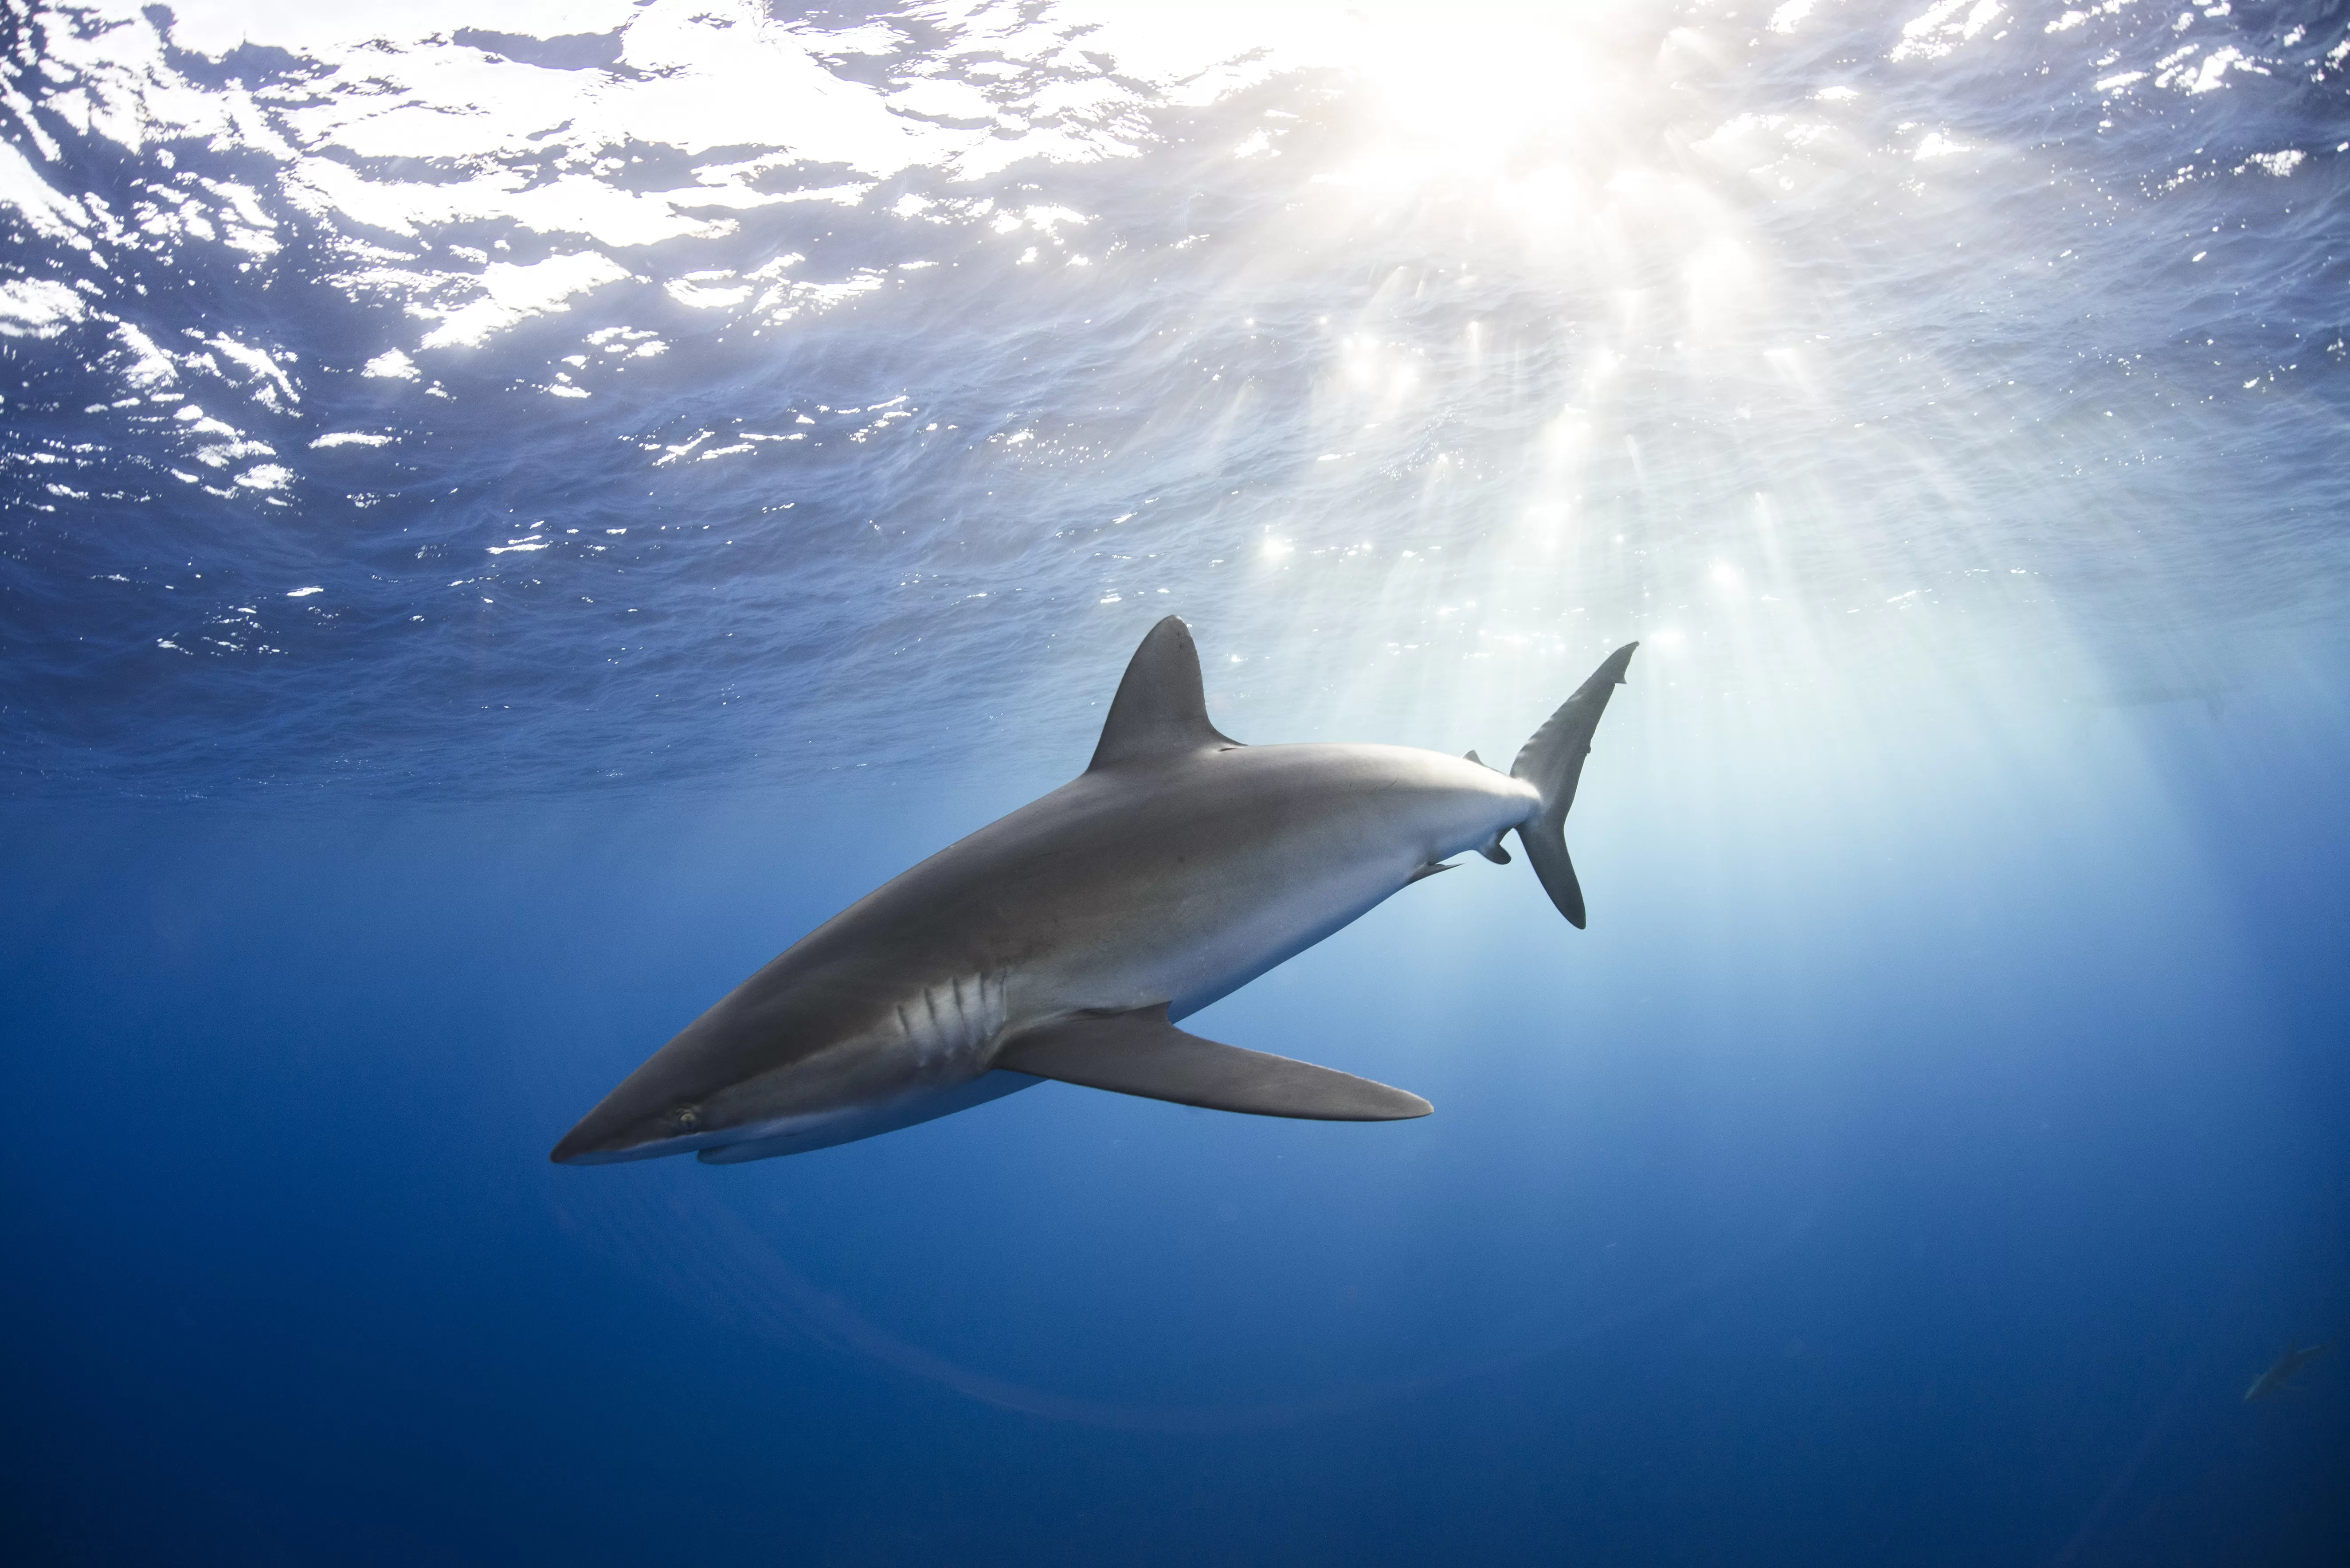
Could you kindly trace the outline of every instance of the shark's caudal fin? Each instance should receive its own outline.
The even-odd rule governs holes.
[[[1564,822],[1572,805],[1593,734],[1616,685],[1623,684],[1628,662],[1638,644],[1635,641],[1613,652],[1521,749],[1510,771],[1512,775],[1535,786],[1543,802],[1537,813],[1517,831],[1546,893],[1568,921],[1578,929],[1586,927],[1586,905],[1564,838]]]
[[[1306,1119],[1357,1121],[1406,1119],[1430,1114],[1430,1104],[1416,1095],[1326,1067],[1204,1040],[1171,1025],[1165,1003],[1128,1012],[1072,1016],[1019,1035],[1002,1048],[993,1066],[1071,1084],[1217,1110]]]
[[[1212,747],[1239,744],[1217,731],[1208,719],[1200,661],[1191,634],[1181,618],[1170,615],[1152,628],[1132,657],[1112,704],[1088,771]]]

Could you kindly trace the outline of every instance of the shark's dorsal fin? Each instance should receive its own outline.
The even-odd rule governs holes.
[[[1207,717],[1200,660],[1190,629],[1180,618],[1169,615],[1150,629],[1130,660],[1112,704],[1088,771],[1236,743],[1215,729]]]

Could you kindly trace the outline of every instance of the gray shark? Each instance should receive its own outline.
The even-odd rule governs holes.
[[[2116,710],[2200,702],[2213,720],[2221,719],[2226,698],[2241,688],[2235,682],[2187,685],[2144,684],[2119,687],[2102,692],[2082,694],[2063,701],[2081,710]]]
[[[2305,1366],[2333,1348],[2333,1342],[2329,1341],[2303,1349],[2296,1349],[2290,1342],[2282,1355],[2269,1368],[2254,1379],[2243,1397],[2244,1402],[2252,1402],[2294,1386],[2292,1381]]]
[[[1076,780],[942,850],[826,922],[722,999],[623,1081],[553,1148],[556,1162],[600,1163],[694,1152],[703,1163],[731,1164],[831,1147],[958,1112],[1048,1079],[1208,1108],[1279,1116],[1366,1121],[1419,1117],[1432,1109],[1420,1096],[1340,1071],[1204,1040],[1174,1024],[1309,947],[1467,850],[1506,863],[1502,836],[1514,830],[1555,907],[1580,929],[1586,908],[1562,833],[1592,734],[1638,644],[1617,649],[1528,741],[1507,774],[1467,758],[1380,744],[1241,745],[1209,722],[1196,645],[1183,621],[1170,616],[1149,632],[1124,673],[1088,769]]]

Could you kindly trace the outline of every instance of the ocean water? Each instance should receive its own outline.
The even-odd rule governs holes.
[[[724,0],[9,6],[0,62],[0,1191],[6,1555],[20,1563],[2337,1564],[2350,1557],[2350,1364],[2329,1355],[2272,1399],[2241,1397],[2281,1351],[2350,1327],[2350,7],[2022,0],[1511,5],[956,4],[802,10]],[[618,1079],[742,977],[868,888],[1082,768],[1128,653],[1170,612],[1198,634],[1215,722],[1243,741],[1377,740],[1506,757],[1610,648],[1639,639],[1567,824],[1592,919],[1569,929],[1522,865],[1432,879],[1197,1017],[1197,1031],[1409,1086],[1437,1114],[1377,1127],[1256,1120],[1051,1085],[920,1127],[789,1160],[556,1168],[546,1150]]]

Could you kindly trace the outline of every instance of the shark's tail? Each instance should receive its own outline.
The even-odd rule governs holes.
[[[1586,905],[1564,838],[1564,822],[1572,805],[1593,734],[1616,686],[1622,683],[1637,641],[1613,652],[1521,749],[1510,771],[1512,775],[1533,784],[1541,795],[1541,807],[1517,829],[1528,857],[1546,892],[1567,920],[1578,929],[1586,927]]]

